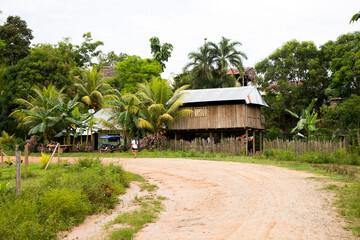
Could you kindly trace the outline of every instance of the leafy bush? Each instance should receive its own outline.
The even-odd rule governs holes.
[[[0,139],[0,147],[4,149],[5,150],[14,150],[15,146],[16,140],[14,136],[15,135],[11,135],[11,137],[7,132],[3,131],[2,131]]]
[[[0,139],[0,148],[1,148],[5,151],[10,151],[12,154],[15,150],[15,145],[19,145],[19,149],[22,150],[24,147],[26,143],[21,139],[19,138],[15,138],[14,135],[12,135],[10,136],[7,132],[3,131],[2,131]]]
[[[165,150],[167,145],[167,139],[165,136],[158,133],[153,134],[147,133],[145,137],[142,140],[140,146],[143,146],[150,151],[152,151],[156,149],[159,150]]]

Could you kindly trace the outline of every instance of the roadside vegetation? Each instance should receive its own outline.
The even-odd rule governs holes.
[[[118,196],[125,193],[125,188],[129,186],[129,183],[132,179],[132,175],[125,172],[120,166],[108,165],[104,165],[98,160],[86,159],[82,159],[73,164],[64,164],[58,167],[51,164],[49,169],[45,171],[41,164],[31,163],[27,173],[22,173],[22,192],[20,196],[15,197],[15,166],[10,166],[0,170],[0,233],[1,239],[55,239],[59,231],[67,230],[83,221],[87,215],[107,210],[115,207],[119,200]]]

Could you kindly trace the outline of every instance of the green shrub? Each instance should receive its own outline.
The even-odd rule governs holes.
[[[112,208],[119,202],[118,195],[125,192],[125,186],[129,185],[128,174],[125,173],[120,166],[109,165],[107,166],[103,165],[97,160],[80,160],[77,164],[58,167],[52,167],[49,171],[40,170],[40,164],[31,164],[29,170],[33,171],[37,171],[36,174],[29,174],[32,178],[24,178],[22,184],[22,193],[19,197],[15,197],[15,191],[9,191],[0,198],[0,239],[55,239],[58,231],[70,228],[70,227],[83,221],[86,215],[100,211],[104,209]],[[1,184],[7,179],[13,181],[15,174],[15,168],[5,168],[3,174],[11,176],[10,178],[2,178]],[[4,193],[6,190],[6,183],[4,183]],[[109,187],[114,190],[109,191]]]
[[[192,149],[188,151],[187,150],[186,157],[197,157],[201,154],[193,149]]]
[[[346,163],[347,157],[348,154],[346,153],[345,149],[340,149],[338,150],[337,150],[332,154],[334,158],[336,163],[342,164]]]
[[[211,153],[209,152],[204,152],[202,156],[206,158],[208,158],[212,157]]]
[[[54,224],[58,225],[59,230],[65,230],[72,226],[81,222],[84,220],[86,215],[90,213],[91,206],[90,203],[84,194],[80,191],[73,191],[66,189],[51,189],[44,192],[40,197],[38,202],[40,211],[40,220],[48,222],[50,225]]]
[[[335,163],[336,161],[333,155],[329,154],[321,153],[310,152],[302,154],[298,157],[300,161],[310,163],[318,163],[322,164],[327,163]]]
[[[275,156],[275,150],[273,149],[266,149],[263,151],[263,155],[268,158],[276,157]]]
[[[27,199],[17,198],[15,199],[10,199],[2,201],[0,205],[0,235],[2,239],[50,239],[56,237],[57,229],[52,225],[46,225],[40,221],[39,216],[39,210],[36,201],[32,199]]]
[[[272,150],[273,157],[277,159],[277,160],[284,161],[294,161],[296,160],[295,155],[294,153],[290,151],[276,150]]]
[[[99,166],[101,165],[101,161],[98,159],[88,159],[84,158],[86,159],[81,159],[77,160],[77,161],[74,165],[75,167],[82,168],[90,168],[94,166],[95,167]]]

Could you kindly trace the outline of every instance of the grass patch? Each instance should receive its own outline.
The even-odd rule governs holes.
[[[163,209],[162,201],[167,198],[160,196],[156,196],[153,194],[151,192],[157,189],[157,186],[150,184],[147,181],[142,184],[141,189],[148,191],[151,193],[150,194],[140,198],[135,196],[134,203],[140,208],[131,212],[127,212],[123,213],[114,219],[111,224],[122,224],[124,227],[112,232],[109,238],[111,240],[122,240],[133,239],[134,235],[142,228],[148,223],[154,222],[158,217],[159,214]]]
[[[337,205],[339,206],[340,210],[340,214],[342,215],[348,220],[349,224],[347,228],[352,230],[359,238],[360,234],[360,184],[358,181],[357,183],[347,184],[343,187],[336,187],[335,189],[337,193],[337,199],[338,197]]]

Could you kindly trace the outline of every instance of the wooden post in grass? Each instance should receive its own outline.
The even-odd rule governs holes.
[[[16,160],[16,196],[19,196],[21,193],[21,154],[18,148],[18,145],[15,146]]]
[[[3,149],[1,149],[1,154],[0,152],[1,156],[1,167],[4,168],[3,163]]]
[[[24,170],[25,174],[27,172],[28,162],[28,144],[26,144],[24,150],[25,157]]]
[[[59,146],[59,143],[57,143],[53,152],[45,168],[46,171],[48,167],[56,151]]]

